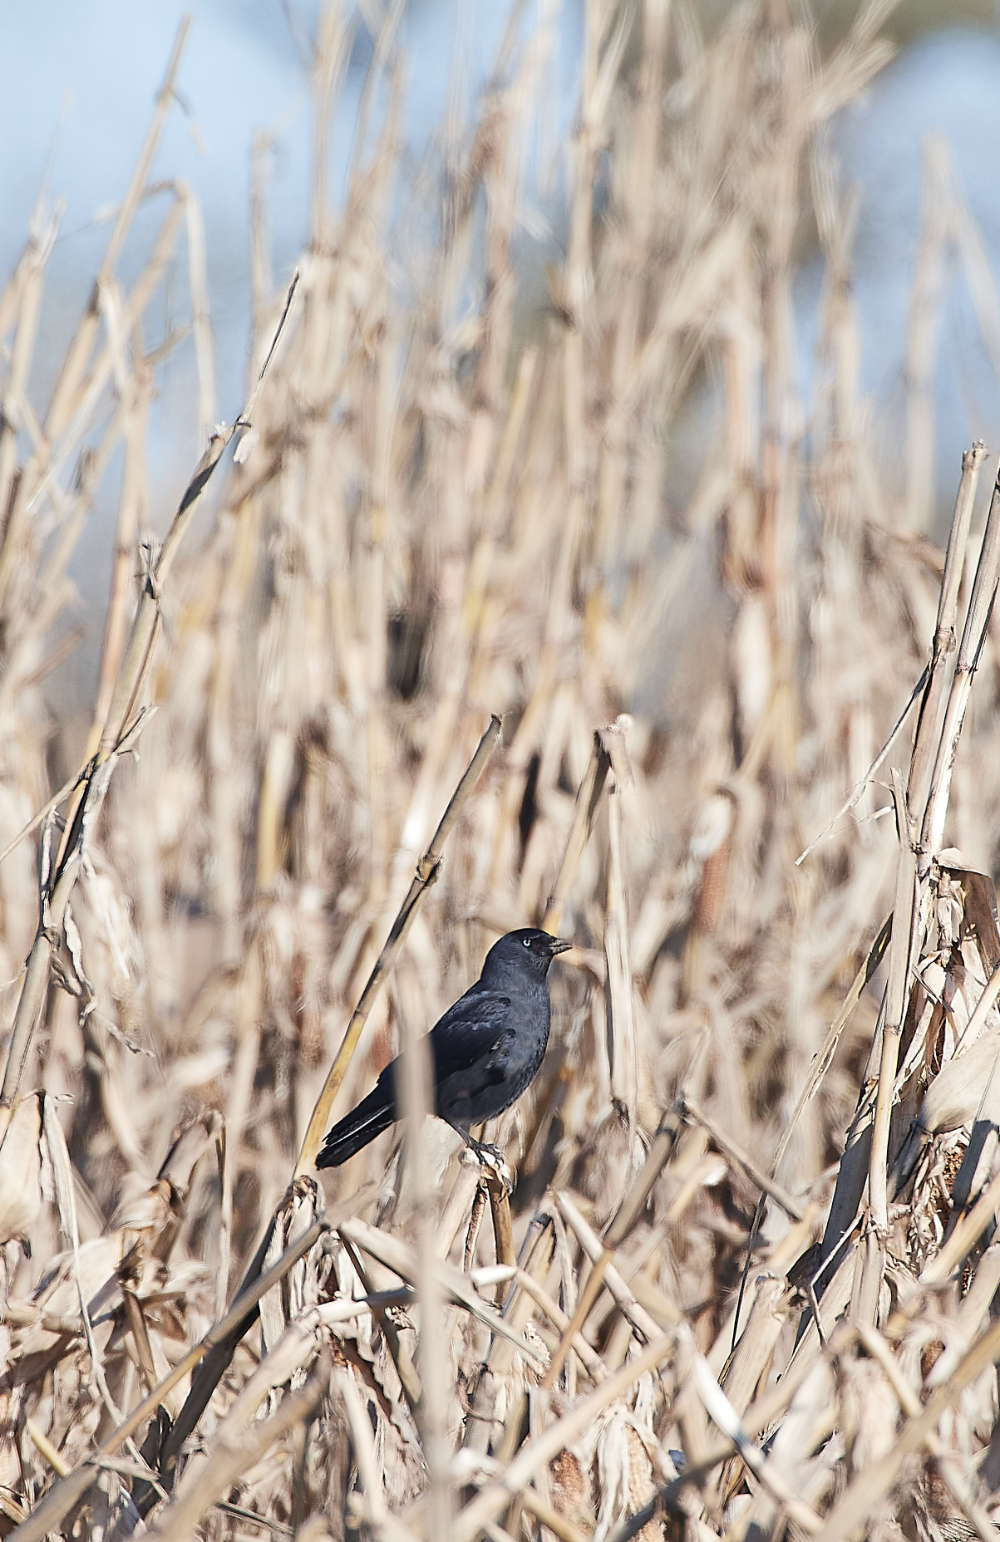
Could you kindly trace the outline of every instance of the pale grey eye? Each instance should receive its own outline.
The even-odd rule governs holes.
[[[523,938],[523,946],[530,949],[531,943],[531,938]]]

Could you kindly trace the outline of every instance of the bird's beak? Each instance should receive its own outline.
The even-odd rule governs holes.
[[[574,945],[571,941],[559,938],[553,938],[549,945],[549,949],[550,953],[553,957],[572,949]]]

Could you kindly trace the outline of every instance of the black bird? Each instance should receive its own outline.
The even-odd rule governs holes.
[[[469,1126],[503,1113],[526,1089],[539,1069],[549,1037],[550,1005],[546,976],[553,958],[573,945],[533,927],[512,932],[500,938],[487,955],[480,979],[442,1016],[429,1034],[433,1065],[435,1114],[449,1124],[479,1155],[485,1149],[469,1135]],[[373,1090],[357,1107],[329,1131],[316,1160],[317,1167],[337,1167],[368,1144],[400,1116],[396,1082],[399,1057],[383,1069]]]

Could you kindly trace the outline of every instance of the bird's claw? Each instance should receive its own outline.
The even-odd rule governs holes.
[[[500,1180],[508,1196],[513,1192],[514,1184],[514,1176],[513,1171],[507,1162],[504,1153],[495,1145],[480,1143],[478,1154],[481,1165],[493,1171]]]
[[[480,1167],[488,1170],[496,1175],[504,1186],[505,1191],[509,1196],[514,1190],[514,1174],[503,1152],[493,1144],[469,1140],[468,1149]]]

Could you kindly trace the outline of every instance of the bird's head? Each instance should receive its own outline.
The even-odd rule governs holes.
[[[484,973],[495,968],[516,968],[544,978],[554,957],[570,949],[574,944],[536,928],[525,928],[505,934],[491,949],[484,965]]]

